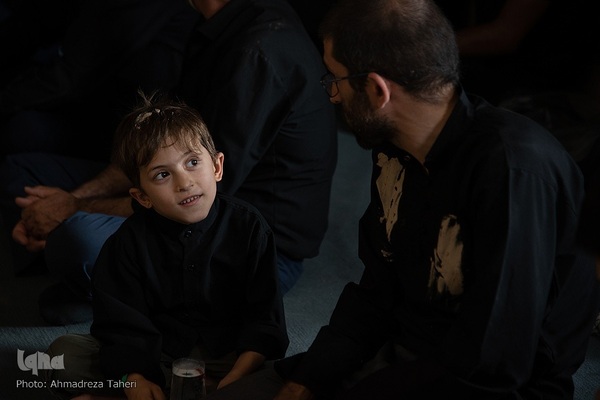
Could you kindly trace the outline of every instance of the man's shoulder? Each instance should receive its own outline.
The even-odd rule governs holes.
[[[279,54],[285,54],[287,58],[300,59],[308,52],[320,59],[317,49],[307,32],[303,23],[290,5],[286,1],[266,0],[249,0],[236,6],[242,8],[237,15],[232,15],[230,22],[226,29],[229,39],[228,44],[230,51],[236,51],[255,52],[267,54],[271,60]]]
[[[486,138],[489,142],[496,142],[506,149],[518,152],[522,150],[528,152],[537,147],[536,153],[542,155],[546,152],[554,152],[565,153],[566,151],[556,138],[548,129],[528,116],[518,113],[502,107],[494,106],[484,102],[476,103],[474,115],[471,127],[471,130],[479,134],[482,138]],[[540,154],[539,150],[543,150]]]
[[[226,218],[248,222],[252,222],[263,225],[267,228],[268,224],[258,209],[248,202],[239,198],[221,192],[217,192],[217,197],[219,204],[219,212],[221,216]]]
[[[476,107],[472,127],[471,141],[467,141],[467,146],[471,154],[479,154],[475,158],[483,160],[482,164],[490,165],[490,168],[495,169],[492,165],[500,165],[505,164],[509,170],[517,170],[542,177],[547,180],[552,181],[559,175],[578,175],[578,167],[567,150],[548,129],[529,117],[507,109],[487,104],[482,106]]]

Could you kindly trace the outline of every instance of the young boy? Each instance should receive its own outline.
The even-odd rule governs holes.
[[[194,109],[178,103],[145,99],[145,104],[124,118],[117,130],[113,158],[133,184],[129,194],[138,202],[135,212],[105,244],[97,260],[92,278],[94,319],[90,335],[67,335],[56,340],[48,349],[51,356],[64,354],[64,370],[53,370],[47,385],[56,392],[71,395],[82,393],[124,395],[131,399],[164,399],[163,389],[169,382],[170,363],[177,358],[191,356],[201,358],[206,362],[207,389],[222,387],[259,368],[265,360],[283,357],[288,344],[282,302],[278,284],[275,244],[270,228],[255,208],[241,201],[218,193],[217,185],[223,174],[223,154],[216,151],[211,137],[200,115]],[[104,383],[102,387],[71,390],[58,382],[81,381]]]

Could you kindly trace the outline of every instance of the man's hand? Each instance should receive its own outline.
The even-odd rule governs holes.
[[[315,397],[310,390],[306,387],[300,384],[293,382],[288,382],[283,385],[278,393],[273,400],[311,400]]]
[[[35,238],[38,240],[45,240],[51,231],[52,231],[64,221],[78,211],[77,200],[74,196],[67,192],[58,188],[54,188],[43,186],[25,187],[26,197],[17,197],[15,200],[16,204],[23,209],[22,214],[22,219],[18,225],[24,225],[28,238]],[[18,241],[15,237],[15,231],[23,230],[21,228],[13,230],[13,238]]]
[[[28,252],[37,252],[42,251],[45,247],[46,241],[42,239],[38,239],[34,237],[29,235],[25,226],[24,222],[22,220],[17,223],[13,229],[12,234],[13,239],[18,243],[24,246]]]
[[[132,383],[131,387],[123,389],[128,400],[167,400],[160,386],[146,379],[141,374],[133,373],[128,375],[127,381]]]

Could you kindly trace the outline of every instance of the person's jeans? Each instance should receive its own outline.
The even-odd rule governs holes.
[[[277,265],[280,284],[280,289],[283,296],[293,287],[300,277],[303,271],[303,260],[296,260],[289,258],[282,254],[278,252],[277,259]]]
[[[78,212],[65,221],[49,235],[45,249],[45,259],[48,270],[55,275],[72,290],[75,295],[82,299],[91,299],[91,273],[97,257],[106,240],[118,229],[126,218],[122,217],[93,213]]]

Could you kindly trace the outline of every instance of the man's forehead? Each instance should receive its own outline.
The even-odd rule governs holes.
[[[326,37],[323,41],[323,50],[324,48],[323,57],[323,61],[325,65],[325,66],[329,68],[329,60],[332,56],[331,55],[332,48],[331,50],[331,40],[327,38]]]
[[[333,41],[326,37],[323,41],[324,50],[323,57],[323,62],[326,68],[335,75],[339,74],[343,75],[347,72],[347,68],[345,66],[335,59],[332,53],[333,49]]]

